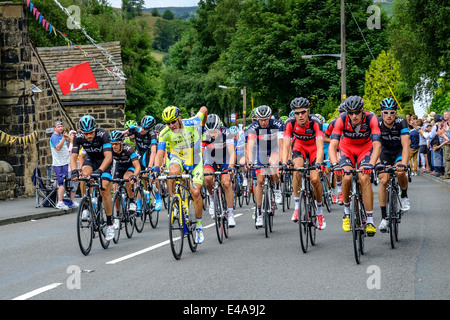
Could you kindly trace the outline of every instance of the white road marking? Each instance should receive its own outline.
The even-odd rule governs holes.
[[[57,287],[63,283],[53,283],[53,284],[42,287],[38,289],[34,290],[30,292],[17,297],[11,300],[26,300],[42,293],[53,289]]]
[[[161,247],[170,243],[170,240],[167,240],[157,244],[138,251],[119,258],[106,262],[106,264],[115,264],[123,261],[137,256],[143,254]],[[213,223],[203,227],[203,229],[206,229],[215,226],[215,223]],[[240,216],[243,214],[234,214],[235,218]]]

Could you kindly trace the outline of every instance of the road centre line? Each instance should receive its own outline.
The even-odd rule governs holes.
[[[11,300],[26,300],[42,293],[53,289],[57,287],[63,283],[53,283],[53,284],[45,286],[27,293],[17,297]]]
[[[170,239],[168,240],[167,240],[157,244],[138,251],[122,257],[106,262],[106,264],[115,264],[126,260],[137,256],[143,254],[161,247],[170,243]],[[213,223],[203,227],[203,229],[206,229],[215,226],[215,223]],[[235,218],[240,216],[243,214],[235,214],[234,216]]]

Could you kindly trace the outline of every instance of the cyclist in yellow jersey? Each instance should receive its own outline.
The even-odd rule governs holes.
[[[194,186],[190,186],[190,191],[193,198],[193,203],[197,220],[196,233],[196,243],[203,243],[204,237],[202,227],[202,219],[203,203],[200,191],[203,181],[203,165],[201,148],[202,138],[202,128],[205,124],[208,110],[205,106],[201,107],[197,114],[191,118],[182,120],[179,108],[172,106],[165,108],[162,114],[162,119],[168,125],[160,132],[154,171],[158,174],[163,163],[163,158],[166,151],[167,151],[169,175],[177,175],[181,174],[184,168],[188,167],[193,176],[193,182]],[[169,193],[173,194],[174,188],[174,184],[173,180],[168,180],[167,184]]]

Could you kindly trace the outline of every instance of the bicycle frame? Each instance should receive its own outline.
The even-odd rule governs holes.
[[[218,206],[219,212],[215,211],[215,221],[216,231],[219,243],[223,243],[223,234],[228,239],[228,211],[225,196],[225,191],[222,185],[221,178],[221,174],[228,174],[231,172],[221,172],[217,171],[217,172],[204,173],[204,176],[214,176],[214,184],[213,191],[215,200],[214,201],[215,206]]]

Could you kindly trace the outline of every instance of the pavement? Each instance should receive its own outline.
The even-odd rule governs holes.
[[[67,214],[75,213],[78,209],[70,209],[66,211],[50,207],[35,207],[35,197],[31,198],[17,198],[9,200],[0,201],[0,226],[16,223],[40,219]],[[442,179],[441,177],[437,177],[428,173],[422,172],[418,172],[418,175],[442,185],[450,190],[450,179]],[[415,177],[412,177],[413,184]],[[79,197],[76,201],[80,201]]]

